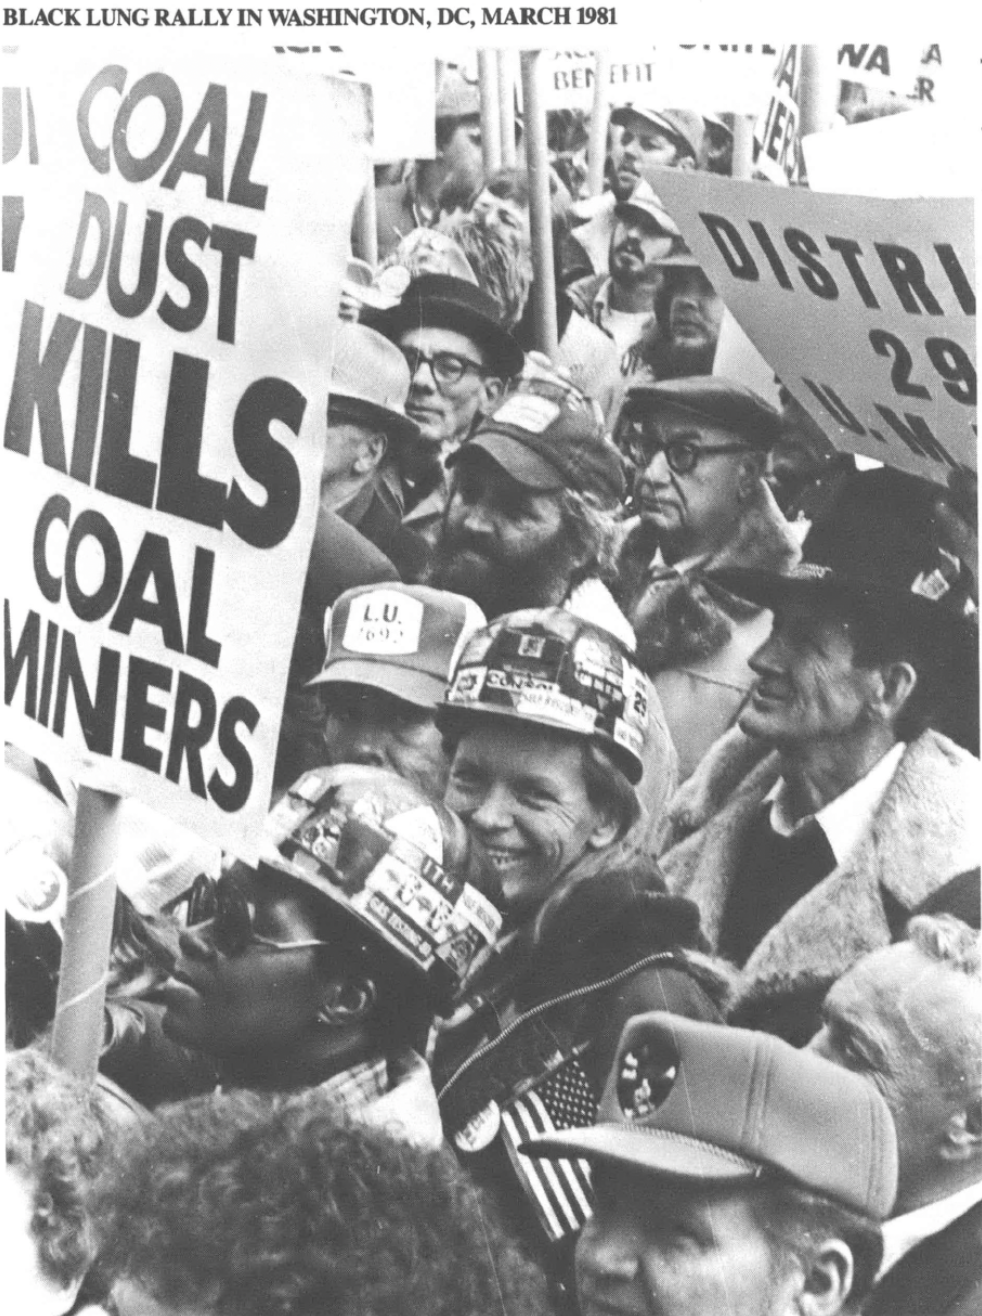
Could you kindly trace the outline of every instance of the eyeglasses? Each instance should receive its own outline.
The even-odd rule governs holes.
[[[678,475],[686,475],[694,471],[703,457],[751,451],[749,446],[741,443],[710,445],[702,445],[686,439],[671,440],[664,442],[638,422],[628,422],[618,436],[629,455],[637,464],[647,466],[659,452],[664,452],[669,470]]]
[[[421,365],[429,367],[438,386],[449,386],[460,382],[469,369],[480,376],[485,373],[485,368],[478,363],[454,353],[446,352],[438,352],[428,355],[411,348],[402,348],[403,354],[409,368],[411,376],[414,379]]]
[[[189,895],[187,921],[189,926],[211,921],[211,938],[216,950],[227,956],[239,955],[249,944],[258,944],[274,951],[285,951],[327,946],[328,942],[310,939],[282,942],[257,934],[254,930],[255,908],[250,903],[240,885],[230,875],[224,875],[216,881],[201,873],[195,880]]]

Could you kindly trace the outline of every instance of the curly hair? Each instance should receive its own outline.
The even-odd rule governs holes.
[[[455,225],[452,231],[454,239],[461,248],[475,274],[479,286],[492,297],[499,309],[503,326],[511,330],[522,317],[532,285],[532,269],[530,261],[523,256],[516,238],[484,224],[468,216]]]
[[[313,1088],[297,1098],[273,1098],[245,1092],[196,1099],[158,1110],[153,1120],[131,1130],[94,1200],[104,1245],[100,1264],[108,1284],[129,1279],[166,1305],[206,1303],[215,1316],[413,1316],[478,1316],[491,1310],[532,1315],[546,1310],[541,1277],[502,1232],[448,1152],[426,1152],[374,1130],[343,1122]]]
[[[6,1165],[25,1182],[30,1196],[32,1232],[42,1273],[55,1284],[65,1287],[85,1273],[95,1256],[95,1240],[85,1197],[101,1169],[108,1150],[108,1125],[94,1091],[48,1061],[39,1051],[29,1048],[9,1054],[6,1064]]]

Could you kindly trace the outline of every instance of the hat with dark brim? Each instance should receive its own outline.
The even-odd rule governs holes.
[[[467,335],[487,354],[487,371],[492,375],[507,379],[521,372],[524,362],[524,353],[516,340],[501,324],[497,305],[489,295],[476,285],[450,275],[422,274],[411,281],[398,306],[372,317],[372,326],[395,343],[408,330],[431,327],[446,328]]]
[[[977,611],[971,597],[970,577],[957,558],[939,542],[932,509],[938,492],[923,480],[889,468],[857,473],[844,483],[832,508],[811,530],[805,542],[803,560],[784,574],[755,568],[722,568],[709,574],[711,579],[728,591],[771,609],[796,600],[824,601],[854,607],[877,616],[900,618],[927,635],[978,641]]]

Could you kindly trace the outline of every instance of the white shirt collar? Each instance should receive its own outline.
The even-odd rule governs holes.
[[[666,563],[660,546],[656,548],[648,570],[670,570],[675,572],[680,576],[690,573],[693,569],[707,561],[709,554],[698,554],[681,559],[677,562],[670,565]]]
[[[813,815],[825,835],[838,866],[842,864],[866,831],[888,788],[906,748],[905,742],[898,742],[859,780]],[[778,835],[789,836],[802,827],[810,818],[794,819],[790,814],[788,785],[782,776],[764,798],[770,805],[770,824]]]
[[[982,1200],[982,1180],[955,1193],[887,1221],[882,1226],[884,1249],[883,1261],[877,1279],[881,1277],[924,1240],[940,1233]]]

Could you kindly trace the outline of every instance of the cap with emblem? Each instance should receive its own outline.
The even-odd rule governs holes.
[[[790,598],[842,600],[875,612],[884,610],[941,637],[977,641],[978,627],[969,571],[939,543],[933,509],[938,490],[924,481],[894,469],[884,468],[855,474],[843,486],[828,514],[812,528],[805,541],[802,562],[784,574],[749,568],[720,570],[713,575],[726,589],[768,607]]]
[[[359,932],[381,942],[426,980],[438,1004],[448,1002],[482,955],[494,944],[503,918],[487,893],[497,895],[498,885],[486,857],[470,840],[461,820],[443,805],[431,801],[415,786],[392,773],[369,767],[339,765],[306,772],[279,800],[268,817],[260,864],[292,877],[318,893]]]
[[[581,494],[591,494],[610,510],[617,506],[625,496],[626,486],[620,455],[604,434],[602,425],[588,401],[573,394],[564,396],[523,388],[511,392],[447,460],[447,466],[468,461],[476,450],[483,450],[517,482],[536,491],[553,491],[569,488]]]
[[[781,433],[781,417],[779,412],[749,388],[720,376],[698,375],[663,381],[658,383],[632,385],[627,391],[618,426],[655,420],[661,411],[681,412],[696,423],[701,421],[728,430],[751,446],[770,449]]]
[[[548,1135],[523,1144],[520,1151],[533,1156],[581,1156],[618,1163],[665,1178],[730,1183],[780,1176],[879,1222],[889,1216],[898,1185],[896,1136],[890,1112],[882,1096],[870,1082],[809,1052],[796,1049],[772,1035],[657,1012],[635,1017],[625,1027],[594,1126]]]
[[[453,667],[470,636],[487,623],[482,611],[472,600],[460,595],[428,587],[396,584],[357,587],[342,594],[325,616],[326,657],[322,671],[309,684],[349,683],[377,688],[417,706],[433,710],[442,699]]]
[[[523,610],[502,616],[472,636],[463,649],[437,717],[438,725],[449,728],[476,713],[538,724],[598,741],[608,749],[633,785],[641,779],[648,718],[649,692],[647,679],[629,659],[619,642],[608,632],[561,608]]]

